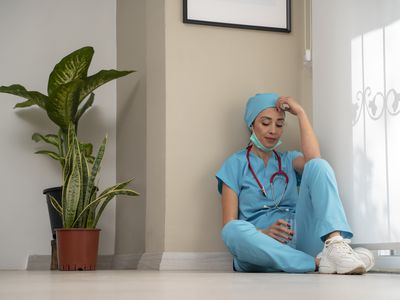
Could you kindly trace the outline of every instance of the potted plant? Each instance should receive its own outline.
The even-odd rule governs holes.
[[[45,154],[60,162],[62,168],[63,166],[67,147],[66,138],[69,124],[72,123],[78,131],[79,120],[93,104],[95,95],[93,92],[99,87],[110,81],[129,74],[135,71],[102,70],[88,77],[88,70],[94,54],[94,49],[91,47],[83,47],[73,52],[62,58],[60,62],[56,64],[48,79],[48,96],[36,91],[29,91],[23,86],[19,84],[15,84],[8,86],[0,86],[0,92],[12,94],[26,99],[26,101],[15,104],[15,108],[24,108],[36,105],[45,111],[50,120],[59,127],[58,134],[48,134],[44,135],[37,133],[32,134],[32,139],[37,142],[43,141],[55,148],[53,151],[47,150],[42,150],[35,152],[39,154]],[[83,154],[87,156],[91,162],[92,145],[88,143],[80,144]]]
[[[78,140],[75,125],[71,123],[69,127],[67,140],[68,150],[65,159],[65,163],[63,169],[63,182],[62,199],[61,204],[51,196],[51,203],[62,218],[63,222],[63,229],[56,229],[57,239],[58,265],[59,270],[94,270],[96,267],[96,261],[98,249],[99,230],[96,226],[107,204],[117,195],[137,196],[139,194],[126,186],[133,180],[130,180],[116,184],[99,193],[95,185],[95,180],[100,168],[106,145],[107,137],[105,137],[100,147],[92,165],[90,165]]]
[[[55,123],[58,127],[58,132],[47,134],[34,133],[31,138],[37,142],[43,142],[54,148],[51,150],[46,149],[37,151],[35,153],[47,155],[53,159],[58,160],[62,168],[64,168],[66,156],[68,149],[68,144],[67,140],[69,124],[73,124],[77,132],[80,119],[94,103],[95,94],[93,92],[99,87],[110,81],[129,74],[133,71],[102,70],[92,75],[88,76],[88,70],[94,54],[94,49],[91,47],[84,47],[72,52],[60,60],[49,75],[47,91],[48,95],[35,91],[29,91],[23,86],[19,84],[15,84],[8,86],[0,86],[0,92],[11,94],[27,99],[25,101],[15,104],[15,108],[25,108],[33,106],[37,106],[44,110],[51,121]],[[62,222],[58,215],[50,203],[50,195],[56,199],[60,204],[61,198],[62,187],[47,188],[43,191],[46,195],[50,218],[51,227],[54,240],[55,236],[55,228],[61,228]],[[86,157],[88,163],[92,163],[94,159],[92,155],[93,146],[89,143],[80,143],[79,146],[82,155]],[[53,239],[52,244],[52,259],[55,263],[56,254],[54,251],[55,242]],[[52,269],[56,268],[52,262]]]

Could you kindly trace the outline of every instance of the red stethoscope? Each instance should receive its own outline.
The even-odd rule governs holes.
[[[288,176],[282,169],[282,164],[281,159],[278,153],[274,150],[272,150],[278,162],[278,171],[272,174],[270,178],[270,184],[272,196],[272,199],[276,208],[278,208],[278,207],[284,196],[288,186],[289,181],[289,177]],[[246,159],[247,157],[248,166],[254,178],[261,190],[261,191],[266,198],[268,198],[267,195],[266,190],[257,177],[251,165],[249,156],[253,145],[251,144],[247,146]],[[274,193],[274,182],[277,177],[283,177],[285,182],[284,189],[281,196],[277,202]],[[266,205],[265,205],[266,208],[272,208]]]

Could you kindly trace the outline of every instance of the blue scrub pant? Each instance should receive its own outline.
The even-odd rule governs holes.
[[[315,271],[315,257],[322,249],[325,236],[334,231],[340,231],[343,237],[350,239],[353,235],[348,225],[343,207],[339,196],[334,172],[328,163],[322,159],[313,159],[306,163],[303,171],[298,200],[295,213],[296,223],[295,233],[296,237],[296,249],[281,243],[258,230],[252,223],[242,220],[233,220],[227,223],[222,230],[222,239],[234,258],[234,270],[242,272],[274,272],[279,271],[299,273]]]

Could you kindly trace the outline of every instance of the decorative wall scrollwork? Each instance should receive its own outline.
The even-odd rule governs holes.
[[[385,94],[381,92],[377,92],[373,95],[370,87],[366,87],[363,91],[358,91],[352,104],[352,125],[355,126],[358,122],[363,111],[365,110],[368,114],[371,119],[376,120],[380,119],[385,111],[393,116],[400,114],[400,94],[394,89],[389,89]]]

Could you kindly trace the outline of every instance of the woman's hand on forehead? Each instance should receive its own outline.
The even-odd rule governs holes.
[[[295,115],[296,115],[303,110],[299,103],[296,102],[293,97],[289,96],[280,96],[277,101],[276,104],[278,111],[287,111],[292,114]]]

